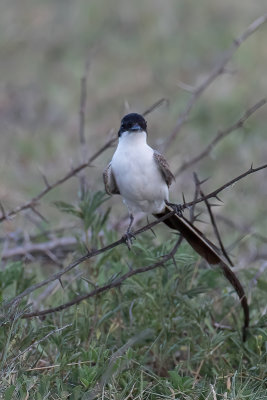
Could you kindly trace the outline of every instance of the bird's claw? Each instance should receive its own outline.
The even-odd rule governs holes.
[[[180,216],[181,216],[184,209],[183,205],[182,204],[178,204],[167,202],[165,203],[172,208],[174,212]]]
[[[129,250],[131,250],[131,247],[133,243],[133,239],[137,239],[136,238],[132,232],[131,231],[127,231],[123,236],[123,239]]]

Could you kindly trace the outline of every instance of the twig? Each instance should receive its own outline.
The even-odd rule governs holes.
[[[84,300],[98,295],[104,292],[113,288],[118,287],[126,280],[132,276],[149,271],[164,265],[164,264],[174,256],[182,240],[180,236],[178,240],[170,252],[164,256],[163,256],[161,260],[151,265],[145,267],[141,267],[136,269],[132,269],[123,275],[109,283],[98,288],[84,295],[77,297],[69,302],[63,304],[59,306],[40,311],[36,311],[31,313],[27,313],[23,315],[23,318],[29,318],[46,315],[52,313],[57,312],[70,307],[73,305],[77,304]]]
[[[49,337],[54,334],[60,332],[65,329],[73,325],[71,323],[60,328],[58,328],[50,332],[45,336],[39,340],[33,343],[27,348],[19,353],[18,355],[13,358],[11,362],[13,362],[19,358],[24,354],[32,349],[33,347],[37,346],[44,341]]]
[[[85,168],[87,167],[106,150],[114,144],[116,139],[112,138],[107,141],[100,149],[85,162],[82,163],[75,168],[70,170],[66,175],[56,181],[52,184],[50,184],[43,189],[40,193],[22,205],[15,208],[9,212],[4,214],[0,218],[0,223],[8,219],[22,211],[28,209],[34,209],[34,206],[36,206],[40,199],[45,196],[45,195],[56,187],[62,184],[68,180],[72,177],[76,175]]]
[[[70,271],[77,266],[89,259],[103,253],[104,252],[112,249],[116,247],[121,244],[125,244],[125,239],[124,237],[106,246],[96,250],[94,250],[81,257],[60,271],[52,275],[46,279],[25,289],[24,291],[15,297],[5,303],[4,306],[9,306],[20,301],[24,297],[28,295],[38,289],[48,284],[53,281],[60,279],[63,275]],[[173,211],[160,218],[134,232],[133,235],[136,236],[150,229],[154,226],[158,224],[176,213]]]
[[[222,252],[225,257],[231,266],[233,267],[233,264],[228,254],[227,253],[222,241],[216,222],[213,214],[211,209],[211,205],[209,203],[207,199],[204,200],[204,201],[208,211],[215,235],[216,236],[220,246]],[[194,178],[196,182],[199,186],[200,187],[200,182],[196,173],[194,173]],[[200,195],[203,197],[205,197],[205,196],[202,190],[200,188]]]
[[[80,98],[79,121],[79,136],[81,151],[81,161],[84,162],[86,158],[86,150],[85,127],[85,114],[87,98],[87,76],[89,68],[90,62],[90,58],[88,57],[85,67],[84,75],[81,79],[81,84],[80,82],[81,87]],[[80,184],[81,198],[85,197],[84,196],[86,183],[85,182],[85,174],[82,172],[80,175]]]
[[[250,168],[250,169],[229,181],[217,189],[205,196],[204,197],[202,196],[199,198],[190,202],[181,205],[182,210],[183,209],[189,208],[192,206],[196,204],[204,201],[211,198],[217,198],[219,201],[218,195],[219,193],[228,187],[233,185],[240,180],[249,175],[256,172],[264,169],[267,168],[267,164],[265,164],[257,168],[253,168],[252,164]]]
[[[195,186],[194,201],[197,200],[197,199],[199,195],[200,187],[200,183],[199,181],[195,179]],[[196,204],[195,204],[191,206],[189,211],[190,213],[190,222],[192,222],[193,223],[196,217],[195,216],[195,208]],[[185,201],[184,202],[185,204]]]
[[[46,254],[50,251],[54,250],[58,248],[67,248],[76,244],[77,242],[76,238],[72,237],[63,237],[59,238],[56,238],[52,240],[46,242],[40,243],[27,243],[22,246],[18,246],[10,249],[6,249],[2,252],[1,259],[3,260],[10,259],[18,257],[23,257],[30,254]]]
[[[169,102],[168,99],[164,98],[162,98],[153,104],[147,109],[143,112],[143,116],[145,116],[151,113],[158,108],[163,104],[166,103],[168,106]]]
[[[64,269],[56,273],[44,280],[26,289],[21,293],[12,299],[6,302],[4,306],[10,306],[15,302],[19,302],[22,298],[53,281],[61,278],[65,274],[83,262],[88,259],[96,256],[104,252],[112,249],[116,247],[121,244],[125,243],[125,239],[124,237],[108,245],[97,250],[92,251],[81,257],[69,265]],[[216,197],[219,192],[241,179],[250,174],[266,168],[267,164],[266,165],[253,169],[252,167],[246,172],[233,179],[216,190],[204,197],[202,197],[192,202],[187,203],[181,206],[184,209],[192,206],[197,203],[201,202],[212,197]],[[171,216],[175,214],[175,210],[169,213],[134,232],[133,235],[136,236],[150,229]]]
[[[234,131],[242,127],[249,117],[253,114],[260,108],[267,103],[267,100],[264,98],[247,110],[245,112],[239,120],[229,127],[224,130],[218,132],[216,136],[212,140],[206,147],[206,148],[198,154],[187,161],[183,162],[181,166],[177,170],[174,175],[177,176],[182,172],[198,162],[208,155],[218,143],[228,135]]]
[[[57,237],[57,235],[67,230],[69,231],[73,231],[76,227],[76,225],[72,224],[68,224],[70,225],[63,226],[59,228],[48,230],[41,230],[42,226],[37,225],[39,226],[36,227],[42,231],[39,233],[31,235],[28,235],[28,239],[33,242],[40,239],[44,238],[51,239]],[[1,236],[0,239],[0,243],[4,242],[8,236],[9,241],[13,243],[20,244],[24,242],[25,242],[25,233],[20,230],[17,231],[9,233],[5,236]]]
[[[182,126],[187,120],[190,112],[193,107],[198,99],[201,95],[210,85],[218,76],[224,73],[225,67],[230,60],[234,54],[244,41],[256,31],[267,21],[267,14],[265,14],[258,18],[244,31],[242,35],[235,39],[229,49],[224,54],[221,60],[218,64],[207,77],[194,91],[188,102],[185,107],[184,111],[180,115],[173,130],[164,143],[161,150],[165,152],[166,150],[177,136],[180,131]]]

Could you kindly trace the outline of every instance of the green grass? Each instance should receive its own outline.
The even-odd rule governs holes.
[[[168,399],[207,399],[216,396],[229,399],[266,399],[267,382],[266,378],[267,354],[266,316],[263,311],[267,304],[264,298],[267,282],[263,277],[249,286],[257,270],[243,270],[239,275],[251,299],[251,326],[247,342],[243,344],[241,336],[242,312],[238,300],[218,269],[210,269],[193,255],[188,245],[183,244],[172,259],[159,268],[128,279],[117,289],[111,289],[103,294],[60,312],[41,318],[23,319],[22,314],[29,306],[24,300],[1,315],[0,349],[1,353],[1,394],[4,399],[28,398],[35,399],[55,398],[86,399],[94,398],[115,399]],[[39,305],[41,309],[63,303],[115,279],[130,268],[142,267],[156,262],[172,248],[176,239],[172,237],[158,245],[159,237],[148,233],[138,237],[131,251],[121,245],[90,260],[62,279],[63,287],[58,283]],[[105,245],[118,238],[116,233],[107,232],[106,217],[96,209],[102,200],[99,192],[93,198],[90,194],[75,209],[63,202],[57,205],[64,212],[73,213],[84,222],[86,230],[89,218],[92,232],[101,232],[101,242]],[[21,292],[34,282],[41,280],[40,270],[28,272],[21,262],[8,264],[1,274],[1,297],[6,300]],[[89,244],[100,248],[100,238],[98,233]],[[34,305],[45,288],[38,290],[31,299]],[[232,329],[217,329],[213,322],[228,326]],[[78,211],[83,209],[88,213],[84,214]]]
[[[220,400],[267,399],[266,277],[262,272],[266,258],[266,241],[260,241],[246,229],[266,235],[266,173],[262,171],[245,179],[223,193],[224,205],[213,212],[245,227],[245,233],[237,231],[220,221],[220,229],[225,245],[229,247],[250,302],[252,327],[246,344],[241,343],[242,312],[237,298],[219,271],[210,269],[183,243],[175,257],[163,267],[129,279],[119,288],[43,319],[23,319],[20,313],[36,305],[42,309],[66,302],[117,276],[125,271],[153,263],[170,250],[175,240],[166,229],[156,227],[156,239],[150,232],[138,237],[131,252],[122,245],[85,263],[63,279],[63,288],[57,282],[40,301],[45,287],[1,315],[0,338],[0,396],[5,399],[90,399],[94,394],[102,399],[187,399]],[[193,87],[206,77],[233,39],[242,33],[252,21],[266,12],[266,0],[202,1],[104,0],[51,1],[43,0],[0,0],[0,200],[8,211],[35,196],[44,186],[38,167],[45,172],[49,182],[54,182],[81,161],[78,137],[80,82],[88,52],[92,55],[88,77],[86,117],[86,144],[89,157],[104,143],[111,128],[117,130],[128,101],[131,111],[142,111],[164,96],[170,103],[148,116],[149,144],[156,148],[172,130],[190,95],[177,85],[183,82]],[[266,25],[241,46],[229,65],[230,72],[217,79],[198,101],[178,137],[166,154],[173,171],[205,147],[218,131],[234,123],[244,111],[267,94],[266,64]],[[7,235],[38,234],[37,242],[49,239],[42,229],[54,230],[61,226],[74,226],[62,233],[78,237],[75,252],[59,258],[65,266],[83,252],[85,247],[98,248],[119,238],[123,230],[111,229],[125,213],[118,196],[97,208],[102,199],[100,193],[95,204],[90,196],[80,206],[77,197],[79,186],[78,179],[73,178],[42,199],[39,209],[49,222],[45,223],[30,213],[24,213],[0,225],[1,252]],[[208,193],[249,168],[252,162],[256,166],[266,163],[266,106],[247,121],[245,127],[233,133],[217,146],[210,155],[177,179],[171,190],[172,201],[181,202],[183,191],[187,200],[193,199],[194,186],[192,172],[196,170],[200,178],[212,177],[203,188]],[[38,258],[16,262],[2,262],[0,274],[0,300],[5,301],[52,274],[58,267],[47,258]],[[102,171],[113,154],[110,148],[86,170],[87,185],[92,193],[103,190]],[[230,326],[232,330],[214,328],[214,321]],[[215,238],[208,226],[200,225],[210,238]]]

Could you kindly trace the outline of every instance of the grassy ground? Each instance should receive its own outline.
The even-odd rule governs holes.
[[[3,314],[0,334],[1,368],[0,396],[5,399],[89,399],[95,397],[110,399],[267,399],[266,374],[266,278],[264,274],[266,259],[266,241],[258,241],[251,231],[266,235],[266,172],[262,171],[245,179],[223,194],[224,205],[216,211],[225,244],[231,248],[238,274],[246,289],[251,305],[252,327],[247,343],[241,344],[240,332],[242,317],[239,303],[219,271],[208,269],[184,243],[175,256],[176,262],[170,261],[162,268],[131,278],[119,289],[114,289],[96,298],[46,318],[26,320],[17,312],[13,321]],[[0,200],[8,210],[31,198],[44,187],[38,167],[45,172],[50,182],[59,178],[80,161],[80,151],[78,138],[80,81],[88,54],[90,59],[86,116],[86,138],[88,155],[93,154],[106,140],[110,129],[118,129],[120,117],[129,110],[141,112],[161,97],[166,97],[170,103],[148,116],[150,145],[158,147],[173,128],[190,95],[181,88],[181,82],[194,87],[204,79],[236,36],[241,34],[251,22],[266,11],[266,0],[212,1],[160,1],[150,0],[130,2],[122,0],[79,1],[1,0],[0,9]],[[240,47],[229,66],[228,73],[220,76],[198,101],[178,137],[166,154],[173,170],[200,151],[217,133],[237,120],[247,108],[266,96],[267,88],[266,68],[266,24]],[[192,173],[195,169],[201,178],[212,177],[203,187],[209,192],[250,167],[266,163],[266,106],[252,117],[243,128],[233,133],[218,145],[209,156],[177,178],[171,194],[174,201],[181,201],[182,190],[188,200],[193,197],[194,187]],[[56,283],[47,297],[41,298],[42,289],[20,305],[21,309],[31,302],[41,308],[63,303],[89,290],[92,284],[100,285],[126,271],[129,264],[133,269],[152,263],[168,252],[174,242],[167,230],[157,227],[157,239],[151,233],[138,238],[132,252],[121,246],[83,265],[63,280],[64,290]],[[65,200],[72,204],[78,204],[79,181],[74,178],[44,198],[39,208],[49,222],[41,222],[28,212],[0,225],[0,237],[34,234],[61,226],[74,225],[73,229],[63,233],[82,237],[84,224],[55,208],[54,201]],[[1,299],[10,298],[59,268],[50,261],[37,259],[1,263]],[[110,205],[114,209],[92,242],[88,241],[89,247],[99,247],[120,237],[123,228],[110,230],[125,213],[117,197],[102,205],[98,211],[102,216]],[[101,172],[113,153],[111,148],[95,161],[94,167],[86,170],[87,185],[92,193],[103,189]],[[223,217],[244,228],[242,234],[218,218]],[[75,252],[62,260],[64,266],[80,254],[80,245]],[[213,326],[215,321],[233,328],[221,330]],[[200,228],[211,234],[210,227],[201,223]],[[36,240],[47,240],[44,234]]]
[[[239,302],[219,270],[209,269],[184,244],[179,249],[174,258],[165,263],[163,267],[130,278],[118,289],[112,289],[96,297],[60,312],[51,314],[41,319],[23,319],[21,313],[28,309],[26,300],[1,315],[2,325],[0,339],[2,355],[1,360],[1,392],[4,399],[18,398],[49,399],[203,399],[266,399],[266,363],[267,359],[266,340],[266,281],[262,278],[255,280],[257,269],[243,270],[239,275],[251,300],[251,326],[247,342],[243,344],[241,335],[242,315]],[[159,245],[151,232],[135,242],[131,252],[123,245],[90,260],[74,272],[62,278],[63,289],[58,281],[36,292],[30,299],[34,307],[42,309],[64,303],[108,282],[112,282],[127,271],[152,264],[170,251],[177,239],[169,239]],[[22,291],[34,282],[40,282],[40,269],[26,268],[18,262],[8,264],[1,274],[1,298],[8,298]],[[102,240],[96,235],[94,245],[98,248],[115,240],[118,234],[109,232],[105,226],[101,226]],[[216,322],[224,328],[217,328]]]

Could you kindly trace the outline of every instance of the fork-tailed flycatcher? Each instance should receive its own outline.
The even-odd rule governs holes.
[[[158,152],[152,149],[147,143],[147,123],[141,114],[132,113],[123,117],[118,134],[119,140],[117,148],[110,163],[106,168],[103,175],[106,192],[110,195],[115,194],[120,194],[129,211],[130,217],[130,223],[126,235],[128,246],[131,241],[131,228],[134,218],[134,214],[141,211],[146,214],[153,214],[156,218],[160,218],[174,210],[169,202],[169,187],[174,179],[174,177],[165,158]],[[244,312],[243,340],[246,340],[246,330],[249,324],[249,310],[245,293],[243,288],[238,279],[220,253],[219,249],[211,242],[189,221],[177,212],[163,221],[169,228],[179,231],[196,252],[202,256],[210,264],[218,264],[222,267],[224,274],[235,289],[240,299]]]

